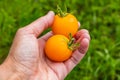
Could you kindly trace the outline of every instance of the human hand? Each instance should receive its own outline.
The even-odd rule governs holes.
[[[54,18],[54,14],[51,10],[47,15],[42,17],[38,19],[32,23],[18,30],[15,37],[9,53],[8,57],[0,67],[0,80],[38,80],[63,80],[67,75],[80,61],[84,56],[88,49],[89,45],[90,38],[89,34],[87,30],[83,29],[77,32],[75,36],[76,41],[80,42],[80,47],[76,50],[73,53],[71,57],[71,58],[66,61],[62,62],[54,62],[48,59],[45,54],[44,52],[44,48],[46,41],[49,37],[53,35],[52,32],[49,32],[45,35],[39,38],[38,36],[46,29],[50,26],[52,25]]]

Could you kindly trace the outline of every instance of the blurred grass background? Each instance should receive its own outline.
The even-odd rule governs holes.
[[[91,40],[90,47],[85,57],[84,58],[74,69],[66,78],[65,80],[120,80],[120,0],[62,0],[61,4],[66,4],[68,9],[68,12],[72,12],[77,18],[80,22],[82,26],[81,27],[89,30],[91,36]],[[13,39],[16,32],[18,28],[22,27],[30,23],[35,20],[41,16],[45,15],[49,10],[53,10],[54,12],[56,9],[56,5],[61,2],[59,2],[59,0],[12,0],[0,0],[0,63],[2,63],[6,57],[9,51]]]

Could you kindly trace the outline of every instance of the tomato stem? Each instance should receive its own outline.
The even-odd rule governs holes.
[[[60,17],[64,17],[68,14],[65,12],[64,13],[58,4],[57,6],[57,13]]]
[[[75,43],[75,38],[73,38],[71,32],[69,35],[70,42],[69,40],[68,44],[68,48],[73,51],[73,50],[77,49],[80,45],[80,43],[76,42]]]
[[[68,46],[71,46],[73,43],[75,39],[73,38],[71,32],[69,35],[70,42],[69,40]]]

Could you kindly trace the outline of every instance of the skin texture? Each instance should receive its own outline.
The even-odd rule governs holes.
[[[45,45],[46,42],[49,37],[53,35],[51,32],[50,32],[43,36],[39,38],[38,36],[47,28],[52,25],[54,18],[54,12],[50,11],[48,14],[40,18],[28,25],[24,27],[19,29],[16,34],[9,52],[8,56],[4,62],[4,63],[0,65],[0,80],[63,80],[67,75],[80,61],[84,56],[88,49],[90,38],[89,34],[87,30],[81,30],[75,35],[76,41],[80,42],[81,44],[81,46],[75,51],[73,53],[71,57],[71,58],[64,62],[54,62],[49,60],[45,55],[44,49]]]
[[[62,35],[55,35],[51,37],[47,40],[45,47],[45,51],[48,58],[54,61],[60,61],[58,62],[62,61],[61,62],[66,60],[71,56],[72,52],[68,47],[68,45],[69,39],[66,37]]]
[[[71,33],[73,37],[75,35],[78,30],[78,22],[76,18],[75,19],[75,15],[74,17],[73,15],[68,13],[65,17],[61,17],[57,15],[55,15],[55,18],[52,26],[52,30],[54,34],[61,34],[67,36],[65,37],[69,37],[70,32]]]

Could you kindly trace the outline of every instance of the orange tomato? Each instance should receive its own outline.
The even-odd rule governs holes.
[[[69,37],[70,32],[71,33],[73,37],[78,30],[78,22],[76,18],[76,17],[71,14],[68,13],[66,16],[62,17],[58,16],[60,15],[55,15],[54,21],[52,26],[52,30],[54,34],[58,34],[65,35],[67,37]]]
[[[54,35],[48,39],[45,46],[45,51],[46,55],[50,60],[57,61],[65,61],[66,60],[71,56],[72,52],[68,47],[68,45],[69,39],[63,35]]]

